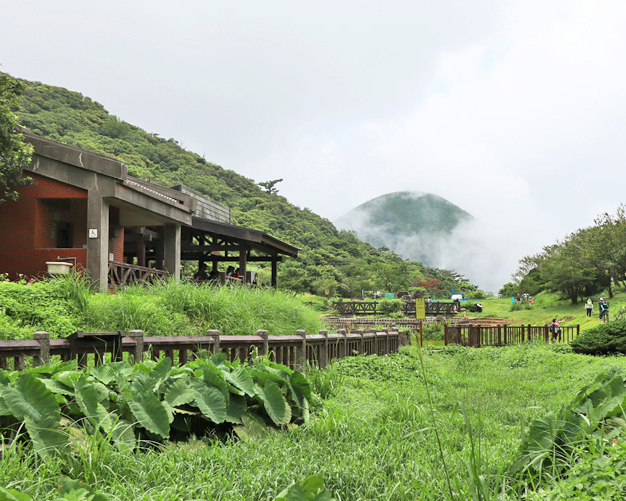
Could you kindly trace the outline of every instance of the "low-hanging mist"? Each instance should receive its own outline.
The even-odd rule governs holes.
[[[355,231],[358,237],[378,248],[386,247],[407,259],[418,261],[431,267],[453,270],[464,275],[485,290],[495,292],[508,280],[512,265],[493,244],[495,236],[488,225],[478,220],[462,209],[441,197],[428,193],[405,191],[380,196],[357,207],[339,218],[335,223],[338,228]]]

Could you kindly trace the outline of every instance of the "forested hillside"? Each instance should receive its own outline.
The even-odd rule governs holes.
[[[381,251],[357,239],[353,232],[337,230],[330,221],[290,203],[268,186],[264,189],[248,178],[209,162],[204,158],[181,147],[176,140],[160,138],[157,133],[148,133],[109,114],[102,105],[79,93],[39,83],[25,81],[26,87],[18,114],[20,123],[34,133],[59,141],[115,157],[127,164],[131,175],[168,186],[182,184],[232,208],[232,223],[267,232],[302,249],[299,259],[290,259],[279,266],[280,286],[302,292],[309,291],[326,295],[340,294],[347,296],[365,290],[381,289],[393,291],[405,289],[418,282],[442,291],[453,289],[470,293],[477,290],[461,276],[452,272],[428,268],[419,263],[404,260],[392,252]]]

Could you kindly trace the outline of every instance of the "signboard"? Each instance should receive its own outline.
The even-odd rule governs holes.
[[[416,319],[425,319],[426,316],[425,311],[425,299],[423,298],[417,298],[416,301]]]

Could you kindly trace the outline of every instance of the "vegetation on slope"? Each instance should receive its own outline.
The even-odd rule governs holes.
[[[315,311],[305,306],[291,292],[243,287],[223,287],[219,289],[209,285],[189,283],[179,285],[171,281],[145,286],[128,287],[113,294],[94,294],[76,274],[65,277],[36,281],[31,284],[0,281],[0,339],[21,339],[32,338],[32,333],[38,330],[47,330],[53,338],[63,338],[77,331],[93,332],[141,329],[149,336],[204,335],[207,329],[216,329],[227,335],[252,335],[259,329],[268,330],[269,334],[294,334],[299,328],[313,334],[323,327]]]
[[[18,108],[19,97],[24,88],[23,83],[5,74],[0,72],[0,203],[6,200],[15,199],[17,195],[15,187],[28,181],[21,177],[22,170],[29,164],[32,150],[30,146],[23,143],[21,134],[16,130],[17,118],[14,112]]]
[[[264,189],[252,180],[210,162],[201,156],[184,149],[173,139],[164,139],[153,133],[148,133],[109,114],[102,105],[78,93],[36,82],[25,82],[27,89],[22,98],[21,108],[17,113],[21,124],[34,133],[55,140],[115,157],[126,163],[131,175],[168,186],[182,184],[232,209],[232,223],[267,232],[302,249],[298,259],[289,259],[279,268],[279,285],[300,292],[310,292],[331,296],[337,293],[349,297],[363,290],[381,289],[391,291],[405,290],[417,281],[443,275],[447,290],[473,293],[477,288],[451,272],[430,269],[417,262],[407,262],[392,252],[384,252],[360,241],[353,232],[337,230],[330,221],[315,214],[308,209],[295,206],[279,195],[272,182],[260,183]]]

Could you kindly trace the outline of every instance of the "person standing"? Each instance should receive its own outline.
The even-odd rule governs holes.
[[[556,318],[554,318],[552,322],[550,327],[550,331],[552,334],[552,343],[554,343],[558,340],[560,343],[561,337],[561,332],[560,321]]]
[[[593,302],[591,298],[589,297],[585,305],[586,313],[587,318],[592,316],[593,308]]]

